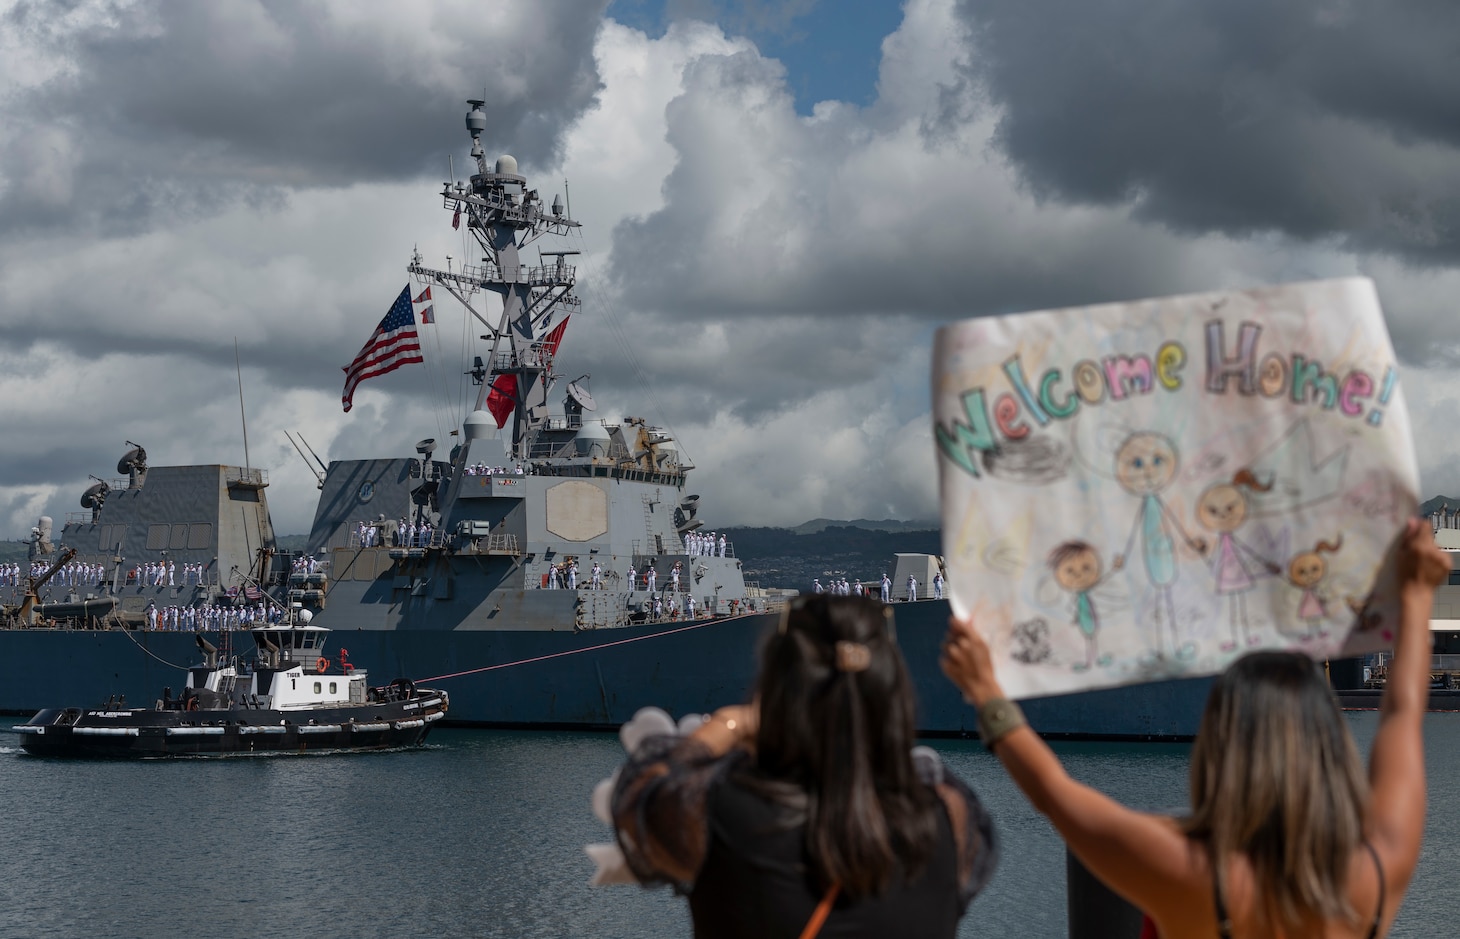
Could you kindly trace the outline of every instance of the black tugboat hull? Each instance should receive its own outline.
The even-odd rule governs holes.
[[[411,701],[311,710],[307,717],[297,712],[237,708],[190,711],[44,709],[27,722],[14,728],[25,751],[38,756],[77,758],[141,758],[396,749],[421,745],[447,709],[445,693],[424,691]]]

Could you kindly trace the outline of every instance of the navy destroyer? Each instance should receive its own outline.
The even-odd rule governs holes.
[[[448,441],[422,440],[411,454],[317,463],[320,495],[304,558],[278,551],[267,505],[268,476],[259,468],[226,466],[150,467],[140,446],[128,451],[117,468],[126,478],[96,482],[56,539],[45,519],[33,535],[33,575],[14,587],[0,638],[0,711],[30,713],[55,701],[124,694],[138,700],[173,680],[193,652],[191,629],[247,628],[269,592],[284,603],[301,605],[371,667],[449,692],[451,723],[529,727],[614,727],[651,704],[677,714],[708,711],[746,695],[754,674],[757,640],[775,625],[779,598],[747,581],[732,544],[704,533],[705,510],[687,485],[692,468],[669,433],[643,418],[599,418],[585,378],[565,381],[557,360],[569,318],[577,313],[575,251],[552,243],[578,229],[558,197],[546,204],[508,155],[489,162],[480,143],[487,117],[474,100],[466,119],[475,171],[468,180],[446,182],[438,195],[455,228],[464,224],[480,253],[480,263],[429,267],[418,253],[408,265],[415,295],[449,294],[479,326],[485,345],[471,368],[476,400]],[[1190,737],[1197,726],[1207,682],[1185,680],[1029,702],[1028,716],[1041,732],[1056,736],[1149,739]],[[939,599],[896,603],[897,636],[918,681],[921,729],[926,733],[971,734],[977,722],[936,666],[949,606]],[[936,558],[904,556],[926,596]]]

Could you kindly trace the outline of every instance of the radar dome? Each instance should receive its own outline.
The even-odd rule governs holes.
[[[606,456],[609,448],[610,434],[601,422],[591,421],[584,423],[578,431],[575,437],[575,443],[579,456]]]
[[[499,174],[518,175],[518,164],[514,156],[503,154],[497,160],[495,166],[495,172]]]
[[[464,419],[464,435],[466,440],[474,440],[488,436],[492,430],[497,428],[496,422],[492,415],[483,410],[474,410]]]
[[[313,613],[306,609],[301,609],[295,612],[296,619],[299,623],[304,624],[310,623],[313,617]]]

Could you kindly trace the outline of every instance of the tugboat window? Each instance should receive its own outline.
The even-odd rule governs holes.
[[[329,693],[333,694],[337,693],[337,686],[336,682],[330,682],[329,687]]]
[[[321,682],[313,682],[313,691],[316,695],[321,693]]]

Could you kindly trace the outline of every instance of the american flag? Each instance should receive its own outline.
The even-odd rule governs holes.
[[[344,412],[351,411],[354,390],[361,381],[388,373],[403,365],[423,362],[408,284],[399,295],[384,318],[351,364],[343,369],[347,376],[342,399]]]

